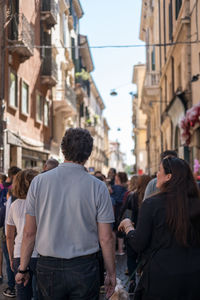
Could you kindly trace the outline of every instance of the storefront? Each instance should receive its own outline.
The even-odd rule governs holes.
[[[10,167],[11,166],[17,166],[23,169],[28,168],[35,168],[39,171],[43,170],[43,166],[46,161],[49,157],[49,153],[50,153],[48,150],[44,149],[44,145],[42,142],[36,141],[32,139],[27,138],[18,136],[18,135],[8,130],[5,134],[5,138],[4,145],[5,145],[4,152],[4,164],[5,174]]]
[[[22,169],[31,168],[37,168],[38,170],[42,170],[44,164],[48,158],[48,154],[32,150],[22,148]]]

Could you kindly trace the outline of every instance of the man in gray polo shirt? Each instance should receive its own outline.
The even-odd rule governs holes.
[[[99,268],[97,254],[99,250],[99,241],[101,246],[107,273],[105,280],[105,286],[107,293],[107,297],[110,297],[114,291],[116,281],[115,266],[113,251],[113,237],[111,228],[111,224],[114,220],[112,205],[107,187],[103,182],[92,176],[85,170],[84,165],[91,153],[93,145],[93,139],[87,130],[79,128],[71,129],[67,130],[61,144],[62,151],[65,158],[65,162],[54,169],[39,175],[32,181],[26,201],[26,220],[21,251],[21,256],[20,267],[16,277],[17,283],[28,282],[29,275],[27,271],[29,261],[34,245],[40,256],[38,260],[37,269],[37,273],[39,293],[39,299],[50,299],[54,300],[58,299],[97,300],[99,296]]]
[[[156,186],[157,184],[157,177],[155,178],[153,178],[148,184],[145,190],[144,196],[143,200],[144,200],[152,195],[157,192],[159,192],[159,191]],[[161,161],[166,158],[169,157],[178,157],[177,152],[173,150],[165,150],[165,151],[161,153],[160,158]]]

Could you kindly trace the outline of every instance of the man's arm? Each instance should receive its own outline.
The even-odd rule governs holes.
[[[107,298],[111,297],[114,291],[116,283],[116,278],[115,261],[115,257],[113,249],[114,249],[114,241],[111,226],[111,224],[105,223],[98,223],[98,231],[99,239],[102,250],[105,265],[107,273],[105,281],[106,294]]]
[[[23,233],[23,237],[21,251],[20,266],[20,270],[24,271],[25,270],[26,270],[30,260],[34,247],[35,243],[36,231],[37,231],[36,220],[35,216],[32,216],[28,214],[26,214],[26,220]],[[18,283],[22,283],[24,280],[24,285],[26,285],[28,281],[29,278],[26,277],[27,273],[25,274],[17,273],[16,278],[16,282]]]

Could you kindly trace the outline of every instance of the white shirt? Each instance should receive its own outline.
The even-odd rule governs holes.
[[[6,224],[7,226],[7,221],[9,213],[10,207],[12,203],[11,201],[12,199],[11,195],[6,202],[5,204],[6,208],[5,219],[5,235],[7,235],[7,227]]]
[[[16,227],[16,230],[17,234],[15,238],[14,253],[14,258],[19,258],[21,254],[21,247],[22,243],[23,233],[25,222],[25,210],[26,200],[24,199],[17,199],[12,203],[10,207],[8,216],[7,221],[7,225],[11,225]],[[35,248],[32,254],[32,257],[36,257],[38,256],[36,251]]]

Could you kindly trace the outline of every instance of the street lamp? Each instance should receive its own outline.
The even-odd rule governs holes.
[[[110,94],[112,96],[117,96],[118,94],[117,90],[126,86],[130,85],[130,83],[126,83],[128,84],[124,84],[113,89],[111,89]],[[128,93],[132,95],[133,92]]]
[[[198,81],[200,74],[197,74],[193,76],[191,80],[191,82],[195,82]]]
[[[110,93],[111,96],[117,96],[118,94],[115,89],[112,89]]]

